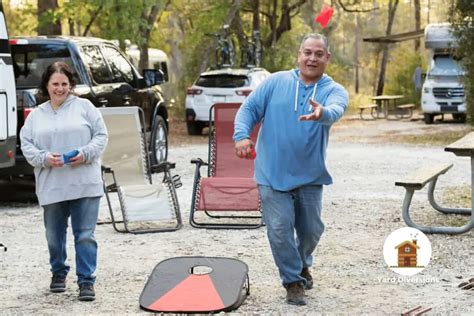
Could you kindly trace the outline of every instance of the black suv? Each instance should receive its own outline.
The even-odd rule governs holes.
[[[49,64],[56,61],[62,61],[70,65],[75,71],[76,87],[74,91],[76,95],[89,99],[96,107],[137,106],[144,110],[146,130],[149,134],[149,153],[153,163],[161,162],[167,159],[167,147],[168,114],[160,84],[167,78],[160,70],[146,69],[141,76],[131,63],[114,43],[102,39],[86,37],[44,36],[36,37],[17,37],[10,40],[17,92],[18,114],[18,132],[23,125],[24,120],[32,109],[41,102],[36,95],[40,82],[42,73]],[[15,167],[4,169],[0,175],[27,175],[32,174],[32,169],[27,163],[21,152],[19,140],[17,146],[17,155]]]

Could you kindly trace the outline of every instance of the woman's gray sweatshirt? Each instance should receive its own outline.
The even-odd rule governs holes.
[[[40,105],[28,116],[20,133],[22,152],[29,163],[33,166],[36,180],[36,192],[40,205],[46,205],[62,201],[88,197],[103,196],[103,187],[101,175],[100,157],[106,146],[108,137],[103,119],[99,111],[89,100],[70,95],[56,112],[48,101]],[[73,150],[78,150],[84,154],[85,163],[75,166],[71,166],[66,164],[62,167],[50,167],[47,161],[47,154],[52,153],[67,153]]]

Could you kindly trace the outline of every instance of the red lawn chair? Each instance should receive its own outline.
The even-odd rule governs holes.
[[[197,228],[231,228],[235,229],[256,228],[262,226],[261,205],[257,185],[253,179],[254,167],[254,161],[249,159],[241,159],[236,156],[232,137],[234,129],[234,118],[240,106],[240,103],[219,103],[213,105],[210,110],[209,151],[208,163],[199,158],[194,159],[190,162],[196,164],[190,215],[190,225]],[[208,167],[207,177],[202,177],[200,169],[203,165]],[[259,127],[257,126],[250,137],[255,143]]]

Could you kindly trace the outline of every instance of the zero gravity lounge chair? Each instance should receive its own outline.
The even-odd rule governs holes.
[[[253,179],[254,167],[254,160],[238,158],[235,153],[233,137],[235,116],[241,104],[236,103],[219,103],[213,105],[210,110],[209,144],[208,163],[198,158],[190,161],[196,165],[190,214],[190,224],[197,228],[232,228],[236,229],[249,228],[257,228],[262,226],[261,205],[257,185]],[[200,168],[207,165],[207,177],[202,177]],[[256,127],[250,138],[255,142],[259,127]]]
[[[108,131],[109,139],[107,147],[102,156],[102,164],[104,187],[107,203],[114,229],[119,232],[141,233],[171,231],[179,229],[182,225],[178,201],[175,189],[182,185],[178,175],[172,176],[170,170],[176,166],[172,163],[164,162],[157,165],[151,165],[146,144],[145,134],[142,127],[144,122],[143,111],[137,107],[111,107],[109,108],[99,108]],[[152,182],[152,173],[158,173],[162,181]]]

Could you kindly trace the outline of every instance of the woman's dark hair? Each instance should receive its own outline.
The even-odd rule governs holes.
[[[44,72],[43,72],[39,89],[39,93],[41,97],[46,99],[46,101],[50,99],[47,88],[48,83],[51,77],[55,73],[59,73],[63,74],[68,78],[71,90],[75,88],[76,83],[74,79],[73,72],[70,66],[63,62],[57,62],[52,63],[48,66]]]

